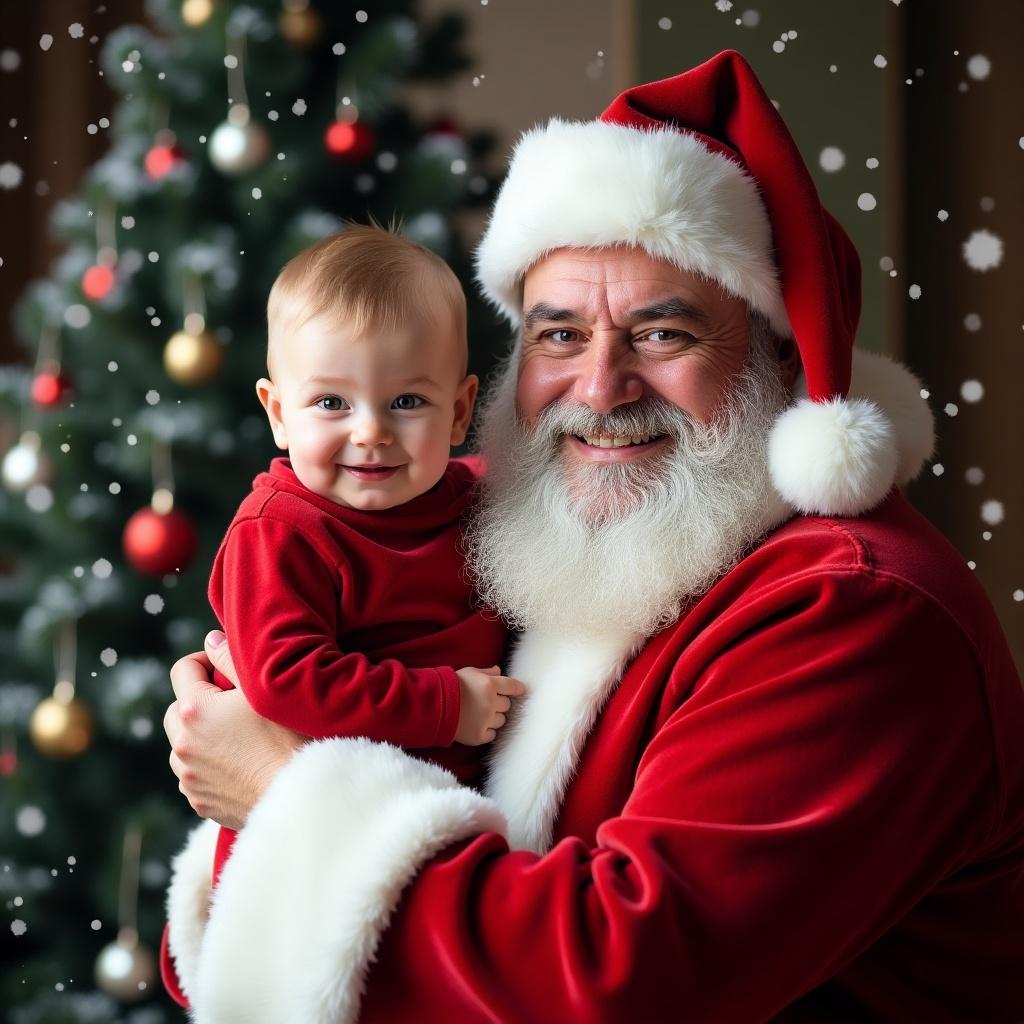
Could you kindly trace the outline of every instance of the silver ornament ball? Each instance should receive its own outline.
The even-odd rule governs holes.
[[[0,472],[4,485],[7,489],[15,493],[24,493],[47,478],[48,468],[45,458],[41,450],[41,442],[38,434],[31,432],[25,432],[14,447],[5,454]]]
[[[103,948],[96,961],[95,976],[98,987],[121,1002],[137,1002],[149,996],[157,976],[157,965],[153,953],[132,936],[119,935],[117,939]]]
[[[209,141],[210,160],[222,173],[234,175],[242,174],[262,164],[269,154],[270,144],[266,131],[259,125],[250,120],[243,108],[237,107],[231,110],[227,119],[214,130]]]

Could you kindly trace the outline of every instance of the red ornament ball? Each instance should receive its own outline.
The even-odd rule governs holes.
[[[32,381],[31,390],[31,397],[37,406],[48,407],[55,406],[67,398],[71,391],[70,381],[63,373],[59,372],[43,372],[36,375]]]
[[[376,147],[376,135],[369,126],[359,121],[349,122],[334,121],[325,131],[325,145],[329,153],[349,161],[361,161],[372,155]]]
[[[144,159],[144,165],[147,173],[153,181],[162,179],[184,161],[184,154],[178,146],[165,143],[157,143],[148,150]]]
[[[162,515],[147,507],[136,512],[126,524],[123,535],[122,544],[125,557],[137,571],[147,576],[160,577],[185,567],[195,554],[198,544],[197,532],[190,519],[176,509]]]
[[[9,750],[0,752],[0,776],[8,776],[13,775],[17,768],[18,760],[16,751],[12,750]]]
[[[87,298],[94,300],[100,300],[106,297],[113,289],[115,282],[115,275],[112,267],[102,264],[97,264],[87,269],[82,278],[82,291]]]

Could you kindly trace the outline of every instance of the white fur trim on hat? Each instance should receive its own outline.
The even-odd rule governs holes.
[[[216,889],[204,929],[205,901],[196,899],[173,906],[172,931],[202,934],[198,958],[187,967],[194,1024],[349,1024],[357,1019],[367,970],[402,892],[426,860],[456,841],[490,831],[506,832],[505,820],[493,802],[457,782],[452,774],[389,745],[361,739],[336,739],[307,743],[277,775],[240,831]],[[213,852],[210,847],[204,874],[208,880]],[[184,890],[202,888],[191,881]]]
[[[516,145],[506,177],[476,255],[477,277],[485,294],[515,325],[521,316],[520,285],[526,271],[549,252],[565,247],[586,248],[622,245],[638,246],[653,256],[713,280],[768,318],[777,335],[792,335],[774,261],[770,221],[754,180],[738,163],[708,148],[694,136],[671,129],[644,130],[602,121],[568,122],[557,118],[524,134]]]
[[[802,380],[798,392],[798,401],[777,418],[769,440],[769,461],[772,483],[781,496],[798,511],[812,515],[857,516],[876,506],[895,484],[905,484],[916,475],[934,448],[933,416],[920,393],[921,383],[903,366],[883,356],[854,349],[850,396],[817,403],[808,400]]]

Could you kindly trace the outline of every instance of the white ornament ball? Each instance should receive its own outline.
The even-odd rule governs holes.
[[[25,493],[37,484],[45,481],[48,477],[48,465],[41,449],[41,441],[38,434],[31,432],[25,432],[14,447],[9,450],[4,457],[0,474],[6,489],[16,493]]]
[[[121,1002],[137,1002],[149,996],[157,976],[157,965],[153,953],[131,936],[119,935],[118,939],[102,948],[95,965],[95,976],[98,987]]]
[[[209,149],[211,162],[224,174],[239,175],[251,170],[263,163],[269,154],[270,148],[269,138],[263,128],[250,120],[243,123],[236,123],[230,118],[214,129],[209,141]]]

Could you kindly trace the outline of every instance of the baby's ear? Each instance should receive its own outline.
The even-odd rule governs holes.
[[[269,420],[277,447],[281,449],[288,449],[288,444],[285,426],[281,413],[281,403],[277,388],[272,381],[267,378],[261,378],[257,381],[256,388],[257,395],[265,410]]]
[[[465,440],[471,419],[479,385],[479,378],[475,375],[468,375],[460,383],[456,393],[454,404],[454,417],[451,434],[450,443],[453,446],[461,445]]]

